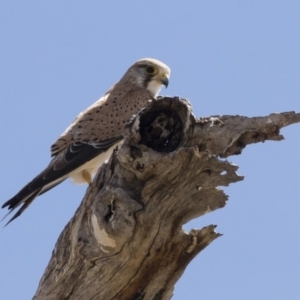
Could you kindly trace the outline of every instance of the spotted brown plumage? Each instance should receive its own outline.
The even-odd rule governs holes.
[[[73,122],[57,140],[51,147],[51,156],[53,157],[48,166],[42,172],[26,185],[12,198],[4,203],[2,208],[7,207],[11,212],[20,205],[21,207],[6,225],[19,216],[32,202],[36,197],[46,192],[69,177],[76,183],[92,183],[92,177],[100,166],[109,158],[114,148],[122,142],[126,124],[134,115],[150,101],[156,97],[163,85],[168,86],[168,82],[170,75],[170,70],[168,66],[158,60],[147,58],[138,61],[130,67],[118,83],[111,87],[109,91],[95,103],[79,114]]]

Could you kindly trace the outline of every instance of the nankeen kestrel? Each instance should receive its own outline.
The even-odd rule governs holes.
[[[46,192],[69,177],[76,183],[86,183],[91,184],[93,176],[101,165],[109,158],[114,148],[122,141],[126,125],[133,115],[137,113],[141,108],[145,107],[147,103],[156,97],[163,85],[168,86],[170,74],[170,70],[168,66],[157,60],[148,58],[139,60],[130,67],[118,83],[113,86],[96,102],[78,115],[76,119],[72,123],[51,147],[51,156],[53,157],[48,166],[42,172],[26,185],[12,198],[4,203],[2,208],[7,207],[11,212],[20,205],[21,207],[9,221],[7,224],[19,216],[32,202],[36,197]]]

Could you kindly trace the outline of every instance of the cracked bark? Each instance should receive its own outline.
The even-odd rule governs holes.
[[[247,145],[268,140],[280,141],[284,138],[279,132],[280,128],[300,121],[300,114],[291,112],[251,118],[239,116],[216,116],[208,118],[195,118],[192,114],[189,102],[178,97],[172,98],[165,97],[153,102],[140,112],[128,127],[124,143],[113,155],[107,164],[103,165],[93,181],[76,213],[60,235],[48,265],[33,299],[37,300],[60,299],[104,299],[145,299],[163,300],[172,298],[174,286],[191,260],[221,234],[215,232],[215,225],[210,225],[199,230],[194,229],[187,233],[182,230],[182,225],[192,219],[225,206],[228,196],[219,188],[244,179],[236,173],[238,167],[222,159],[231,155],[240,154]]]

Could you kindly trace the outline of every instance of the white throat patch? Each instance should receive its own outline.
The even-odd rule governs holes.
[[[148,83],[147,90],[154,98],[157,96],[160,91],[162,87],[162,84],[157,81],[153,80]]]

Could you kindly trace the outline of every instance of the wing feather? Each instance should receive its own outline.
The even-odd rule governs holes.
[[[82,165],[91,160],[114,145],[122,140],[123,136],[117,136],[92,145],[78,142],[71,144],[61,153],[53,158],[47,168],[43,171],[24,187],[12,198],[4,203],[1,208],[8,207],[10,212],[23,203],[22,207],[17,212],[7,224],[19,216],[31,203],[36,197],[52,188],[66,179],[69,173],[75,170]]]

